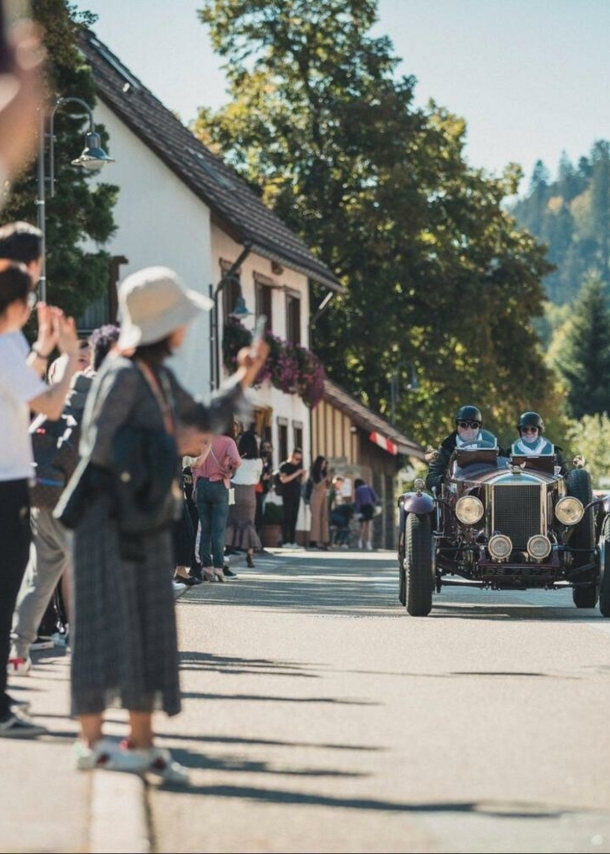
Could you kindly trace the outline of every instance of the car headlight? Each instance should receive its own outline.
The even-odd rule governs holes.
[[[551,553],[552,545],[549,539],[540,533],[529,538],[527,545],[527,553],[533,558],[537,560],[543,560]]]
[[[512,542],[508,536],[500,534],[495,534],[490,539],[488,543],[488,549],[490,554],[493,559],[500,561],[508,560],[513,550]]]
[[[479,521],[484,516],[484,508],[482,502],[474,496],[463,496],[456,502],[455,512],[458,519],[462,524],[468,525],[472,525]]]
[[[584,514],[584,508],[582,502],[578,499],[571,496],[560,498],[555,507],[555,514],[558,520],[563,524],[567,526],[572,526],[578,524],[581,520]]]

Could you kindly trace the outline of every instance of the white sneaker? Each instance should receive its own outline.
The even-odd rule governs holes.
[[[152,748],[148,751],[141,751],[144,753],[148,753],[150,756],[147,772],[164,780],[172,783],[185,784],[189,783],[189,774],[188,770],[173,759],[169,750],[160,748]]]
[[[94,745],[91,748],[82,741],[75,742],[73,747],[76,763],[77,770],[91,770],[97,768],[105,768],[113,754],[118,750],[118,744],[107,739],[103,738]]]
[[[23,676],[28,675],[32,665],[31,659],[29,657],[25,658],[19,657],[13,657],[8,659],[7,666],[7,673],[10,675],[16,675]]]
[[[371,542],[370,541],[366,543],[366,550],[371,551],[373,550],[373,547]]]
[[[358,543],[358,548],[361,549],[363,548],[363,544],[362,540],[359,540]]]
[[[188,588],[187,585],[180,583],[181,582],[172,581],[173,590],[174,594],[174,598],[177,599],[185,593]]]

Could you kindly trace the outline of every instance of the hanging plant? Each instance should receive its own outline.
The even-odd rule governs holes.
[[[270,348],[269,357],[256,378],[254,385],[259,386],[265,381],[269,380],[274,387],[287,394],[298,394],[306,405],[313,409],[322,400],[325,375],[322,363],[311,350],[282,339],[268,331],[264,337]],[[251,333],[237,320],[230,318],[223,330],[223,363],[227,371],[231,373],[236,369],[238,352],[243,347],[249,346],[251,342]]]

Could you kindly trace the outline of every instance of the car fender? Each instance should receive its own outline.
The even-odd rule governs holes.
[[[402,507],[405,513],[414,513],[418,515],[422,515],[432,513],[435,508],[435,502],[431,495],[421,492],[410,492],[402,495],[400,501]]]

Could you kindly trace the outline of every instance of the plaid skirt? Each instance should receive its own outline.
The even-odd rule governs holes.
[[[256,531],[254,523],[256,511],[256,494],[254,485],[235,485],[235,504],[229,506],[229,512],[225,540],[225,545],[232,548],[246,550],[250,549],[259,550],[263,547]]]
[[[172,577],[174,567],[171,530],[145,537],[138,546],[140,561],[130,561],[121,556],[118,534],[110,519],[110,498],[102,495],[86,512],[74,536],[74,608],[71,629],[72,661],[71,699],[73,715],[97,714],[114,705],[143,713],[162,708],[169,716],[180,712],[179,668]]]

